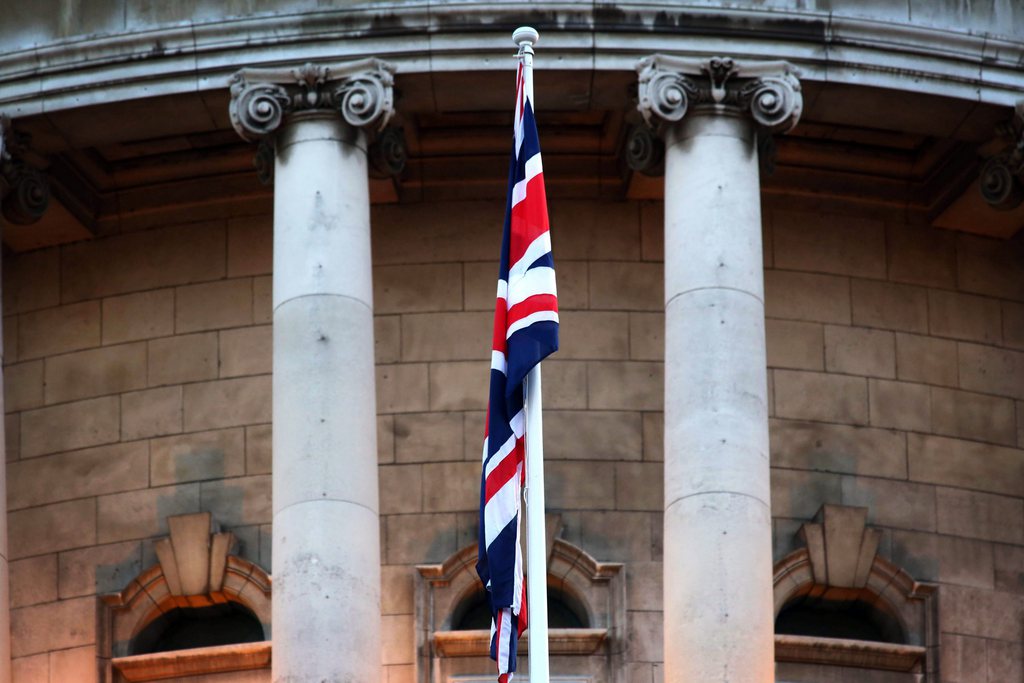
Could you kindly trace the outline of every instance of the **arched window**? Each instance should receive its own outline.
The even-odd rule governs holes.
[[[132,641],[132,655],[139,655],[235,644],[258,642],[264,640],[263,626],[253,612],[235,601],[203,607],[178,607],[162,614],[144,627]]]
[[[556,588],[549,587],[547,599],[549,629],[582,629],[591,627],[584,607],[570,595]],[[481,590],[463,599],[453,610],[451,631],[459,631],[489,629],[491,620],[490,609],[485,591]]]
[[[823,667],[836,667],[859,680],[874,680],[872,672],[886,671],[886,682],[933,683],[937,677],[934,587],[919,583],[901,569],[877,555],[879,532],[866,526],[867,509],[827,505],[819,511],[815,522],[802,525],[800,535],[807,546],[792,553],[775,565],[775,645],[778,675],[793,683],[819,680]]]

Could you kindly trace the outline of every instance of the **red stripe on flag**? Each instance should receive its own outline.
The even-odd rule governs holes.
[[[534,313],[544,311],[558,312],[557,299],[556,295],[546,294],[536,294],[513,306],[508,312],[508,326],[510,327],[516,322]]]
[[[520,458],[517,452],[520,448],[521,440],[517,440],[516,444],[512,451],[491,471],[486,480],[486,487],[485,498],[486,502],[490,502],[491,498],[508,483],[508,481],[517,475]]]
[[[542,172],[529,181],[527,185],[526,198],[513,207],[511,217],[510,266],[518,262],[534,240],[549,229],[549,223],[546,204],[546,196]]]

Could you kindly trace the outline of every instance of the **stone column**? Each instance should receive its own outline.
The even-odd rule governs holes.
[[[383,126],[392,113],[392,70],[377,59],[352,63],[287,69],[244,69],[234,76],[230,116],[237,131],[248,140],[272,140],[274,157],[273,388],[273,682],[380,681],[380,558],[372,292],[366,128]]]
[[[0,218],[0,228],[7,222],[22,224],[32,223],[41,218],[49,203],[49,189],[45,176],[19,159],[27,141],[16,136],[11,129],[9,120],[0,114],[0,200],[3,218]],[[0,419],[0,683],[11,683],[10,601],[6,477],[6,444],[5,421]],[[6,356],[3,348],[2,311],[0,309],[0,418],[5,416],[3,396],[3,368]]]
[[[799,83],[787,63],[738,64],[729,59],[687,60],[658,55],[640,61],[639,107],[647,122],[658,128],[665,142],[665,297],[666,338],[665,383],[664,643],[666,683],[770,683],[774,678],[770,484],[759,173],[757,135],[792,128],[802,110]]]

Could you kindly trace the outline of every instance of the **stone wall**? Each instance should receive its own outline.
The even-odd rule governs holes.
[[[155,561],[153,539],[166,535],[165,516],[207,510],[242,540],[241,555],[270,569],[270,220],[264,215],[170,226],[7,257],[4,287],[9,498],[15,681],[83,681],[96,651],[96,595],[117,590]],[[920,580],[939,583],[943,681],[966,683],[1020,680],[1024,637],[1024,324],[1024,263],[1018,245],[862,217],[768,207],[764,215],[776,561],[797,546],[795,531],[825,503],[867,506],[870,525],[884,530],[880,553]],[[563,537],[600,560],[626,562],[629,683],[655,683],[661,676],[661,584],[663,284],[660,203],[551,201],[551,216],[560,292],[563,350],[544,366],[548,506],[562,514]],[[491,202],[373,207],[385,665],[390,683],[410,683],[415,667],[413,565],[440,562],[476,540],[478,481],[502,203]]]

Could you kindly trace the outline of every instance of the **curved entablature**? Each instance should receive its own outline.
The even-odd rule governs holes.
[[[377,57],[395,64],[400,74],[508,68],[508,29],[529,19],[543,32],[544,63],[568,70],[631,71],[639,58],[656,51],[687,57],[728,54],[739,60],[786,59],[801,69],[804,81],[850,84],[945,96],[999,105],[1012,105],[1024,90],[1018,65],[1024,58],[1024,27],[1010,38],[994,32],[1007,21],[964,31],[964,18],[953,8],[931,10],[932,27],[911,22],[907,7],[902,17],[890,9],[878,17],[845,15],[841,10],[821,11],[689,6],[666,2],[596,7],[591,3],[533,3],[525,17],[520,6],[497,3],[448,4],[440,8],[424,2],[389,3],[385,9],[371,3],[337,10],[300,12],[282,0],[279,12],[223,20],[211,12],[208,19],[185,16],[162,25],[138,15],[126,31],[124,23],[101,26],[89,37],[52,35],[11,24],[0,35],[3,45],[18,46],[0,56],[0,106],[14,118],[99,103],[222,89],[238,66],[274,67],[286,53],[290,62],[318,62]]]

